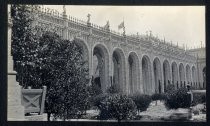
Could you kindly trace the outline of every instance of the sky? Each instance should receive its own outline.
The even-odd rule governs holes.
[[[122,33],[122,29],[118,31],[118,25],[124,20],[126,35],[134,34],[146,34],[146,31],[152,31],[153,36],[157,36],[161,39],[164,39],[164,36],[166,41],[172,41],[172,43],[176,45],[178,43],[179,46],[183,47],[183,45],[187,45],[187,48],[196,48],[201,46],[205,46],[205,6],[96,6],[66,5],[66,11],[67,15],[69,15],[81,20],[87,21],[87,15],[91,13],[90,22],[96,24],[100,26],[104,26],[108,20],[110,24],[110,29]],[[48,8],[54,9],[62,13],[63,11],[63,5],[44,5]]]

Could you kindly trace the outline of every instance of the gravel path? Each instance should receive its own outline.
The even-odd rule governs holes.
[[[154,102],[153,100],[147,110],[147,111],[140,112],[140,114],[139,115],[143,117],[139,120],[133,120],[136,121],[165,121],[162,119],[169,118],[172,114],[179,113],[187,113],[188,109],[181,109],[173,110],[175,109],[167,110],[163,102],[157,101],[157,105],[155,100]],[[199,115],[196,115],[192,114],[192,119],[188,121],[196,121],[194,122],[201,121],[206,121],[206,114],[202,114],[200,111]],[[86,117],[91,118],[89,117],[94,117],[98,115],[99,115],[99,110],[86,110],[87,114]],[[92,119],[87,119],[83,118],[85,119],[71,119],[68,121],[88,121],[86,120],[93,121],[98,121],[100,120]],[[200,104],[192,108],[192,110],[201,110],[203,108],[203,104]],[[168,121],[172,121],[174,120],[170,120]]]
[[[157,121],[162,119],[160,118],[169,118],[172,114],[177,113],[187,113],[188,109],[181,109],[181,108],[176,110],[172,109],[171,110],[167,110],[163,102],[157,101],[157,103],[156,105],[156,101],[153,101],[148,108],[147,111],[140,112],[140,115],[144,117],[141,119],[144,121],[157,120]],[[189,121],[206,121],[206,114],[202,114],[196,115],[192,114],[192,119]],[[199,110],[204,107],[202,106],[204,105],[200,104],[198,105],[194,107],[193,108],[194,111],[196,109]]]

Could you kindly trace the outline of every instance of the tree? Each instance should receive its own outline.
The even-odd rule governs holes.
[[[34,67],[34,61],[36,58],[38,42],[38,36],[34,34],[33,33],[33,29],[31,26],[31,25],[33,18],[30,13],[31,13],[31,10],[29,8],[33,7],[31,6],[21,5],[17,5],[13,4],[15,5],[11,5],[11,11],[12,25],[13,23],[12,30],[12,53],[14,61],[14,68],[17,72],[17,81],[24,87],[28,86],[24,84],[29,83],[37,83],[35,79],[34,81],[32,77],[34,73],[30,73],[28,72],[33,71]]]
[[[48,119],[49,119],[51,112],[55,117],[59,117],[63,119],[72,118],[78,118],[86,108],[88,95],[86,87],[88,70],[87,68],[86,61],[84,61],[82,54],[82,48],[76,44],[76,40],[70,41],[61,39],[61,37],[54,32],[44,30],[38,27],[32,27],[32,23],[33,17],[30,16],[31,11],[30,10],[31,6],[21,5],[12,5],[12,10],[11,12],[13,24],[12,31],[12,53],[14,58],[14,62],[15,68],[17,72],[18,80],[23,87],[31,86],[34,88],[40,88],[44,85],[48,86],[47,87],[46,102],[46,112],[49,114]]]
[[[82,52],[81,48],[77,45],[75,41],[71,42],[67,40],[59,41],[54,34],[47,33],[40,39],[40,43],[45,44],[41,46],[43,46],[45,51],[43,51],[38,55],[47,57],[43,57],[45,60],[45,66],[43,66],[44,71],[49,71],[46,73],[43,72],[42,80],[44,80],[48,86],[48,104],[47,102],[49,112],[54,114],[55,116],[63,118],[64,120],[67,118],[79,118],[87,105],[88,92],[87,91],[87,85],[88,79],[86,78],[88,71],[82,57]],[[50,79],[55,78],[55,81]]]

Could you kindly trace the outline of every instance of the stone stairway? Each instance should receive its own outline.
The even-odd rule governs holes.
[[[24,108],[21,104],[21,87],[18,83],[17,81],[16,83],[16,76],[15,74],[11,75],[13,74],[8,74],[8,102],[7,107],[8,105],[7,113],[8,121],[24,121],[25,119],[24,112]]]

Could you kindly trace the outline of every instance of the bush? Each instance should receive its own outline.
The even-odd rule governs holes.
[[[95,106],[99,108],[99,106],[104,99],[109,95],[105,94],[100,94],[96,96],[94,96],[89,98],[89,101],[92,106]]]
[[[118,93],[120,92],[118,87],[115,85],[111,85],[106,91],[106,92],[111,94]]]
[[[175,90],[175,86],[172,84],[168,84],[166,87],[165,92],[169,92]]]
[[[172,90],[168,92],[167,93],[166,95],[165,106],[169,109],[186,108],[190,107],[191,103],[190,102],[190,97],[188,93],[187,94],[187,89],[185,88],[181,88],[177,90]]]
[[[166,99],[166,95],[164,93],[158,94],[160,93],[156,93],[151,96],[151,97],[153,101],[160,100],[165,100]]]
[[[146,111],[149,106],[151,102],[152,101],[151,96],[142,94],[135,94],[132,96],[131,97],[135,103],[139,112],[139,110],[142,111]]]
[[[102,90],[101,89],[98,85],[95,84],[91,84],[93,85],[88,86],[87,90],[88,90],[90,96],[96,96],[100,94],[102,94]]]
[[[194,93],[193,96],[193,104],[192,105],[194,106],[198,104],[201,104],[206,102],[206,94],[196,93]]]
[[[108,95],[101,103],[99,107],[100,111],[99,119],[117,119],[119,121],[123,119],[134,119],[136,115],[136,106],[132,99],[127,97],[126,95],[118,94],[111,94],[113,95]]]

